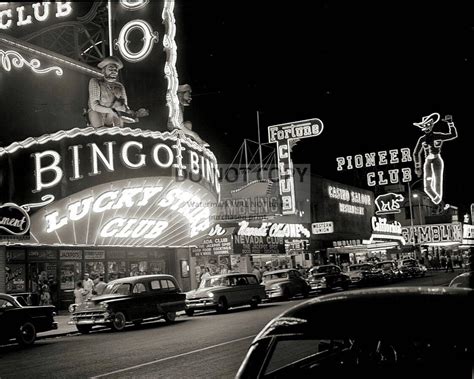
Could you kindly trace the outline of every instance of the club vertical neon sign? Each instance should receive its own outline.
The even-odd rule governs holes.
[[[279,182],[279,190],[282,201],[282,213],[285,215],[296,213],[295,196],[294,186],[293,167],[291,156],[291,144],[294,144],[301,139],[318,136],[323,132],[323,124],[321,120],[317,119],[310,119],[301,121],[276,125],[268,126],[268,133],[269,143],[277,143],[277,155]]]

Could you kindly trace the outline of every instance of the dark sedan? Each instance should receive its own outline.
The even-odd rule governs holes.
[[[309,270],[308,278],[308,282],[312,290],[317,291],[324,291],[331,290],[337,288],[342,288],[343,290],[347,290],[351,284],[351,280],[349,276],[343,273],[339,266],[330,264],[328,265],[323,265],[314,267]]]
[[[176,312],[185,310],[185,300],[186,296],[181,290],[174,277],[170,275],[148,275],[123,278],[109,282],[102,295],[94,297],[90,300],[80,305],[75,304],[70,307],[72,314],[69,324],[75,324],[79,332],[86,334],[96,325],[108,326],[115,331],[123,331],[128,321],[138,325],[146,319],[162,318],[167,322],[175,322]]]
[[[434,378],[470,378],[474,361],[474,323],[470,322],[474,316],[473,306],[474,294],[473,290],[442,287],[401,287],[360,290],[323,296],[309,300],[290,309],[270,321],[253,341],[237,374],[237,378]],[[464,320],[462,329],[456,330],[449,321],[460,317]]]
[[[12,339],[16,339],[19,344],[24,346],[28,346],[33,344],[36,338],[37,333],[57,329],[57,324],[54,320],[55,312],[55,306],[23,306],[12,296],[4,294],[0,294],[0,342],[6,342]]]
[[[262,282],[265,286],[266,295],[269,299],[280,298],[287,300],[297,295],[302,295],[303,297],[307,297],[310,291],[310,287],[299,271],[294,269],[284,269],[282,270],[268,271],[263,274]]]

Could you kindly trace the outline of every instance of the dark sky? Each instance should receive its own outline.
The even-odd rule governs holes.
[[[383,2],[299,1],[286,2],[264,1],[243,2],[186,0],[176,2],[175,15],[177,20],[178,68],[181,83],[190,83],[193,88],[193,102],[186,114],[202,137],[209,142],[219,161],[224,163],[232,160],[244,138],[257,139],[256,111],[260,112],[261,139],[266,142],[268,125],[319,117],[326,124],[321,136],[299,142],[293,153],[294,163],[310,163],[314,173],[337,180],[336,157],[374,151],[407,147],[413,149],[421,132],[412,123],[433,112],[452,115],[460,137],[444,144],[442,154],[445,164],[445,201],[463,208],[474,201],[468,181],[473,163],[471,147],[474,134],[471,113],[474,103],[474,15],[466,2],[446,2],[443,7],[421,2]],[[437,126],[445,132],[446,124],[441,122]]]

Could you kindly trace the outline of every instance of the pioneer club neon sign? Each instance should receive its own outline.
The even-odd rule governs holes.
[[[269,143],[277,143],[278,176],[279,174],[279,190],[282,201],[282,214],[296,214],[295,196],[293,172],[293,164],[291,158],[291,144],[301,139],[318,136],[323,132],[323,124],[321,120],[317,119],[310,119],[301,121],[270,126],[268,128],[268,133]]]
[[[61,1],[52,2],[46,1],[48,2],[38,2],[31,5],[22,5],[15,8],[1,9],[0,7],[0,30],[7,30],[15,25],[20,27],[31,24],[34,22],[46,22],[50,17],[61,18],[69,16],[72,12],[72,1],[63,2]]]

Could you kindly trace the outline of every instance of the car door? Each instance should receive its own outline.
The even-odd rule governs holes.
[[[13,303],[6,299],[0,299],[0,340],[7,339],[15,336],[18,326],[19,328],[18,316],[18,312],[15,311],[16,307]]]
[[[134,320],[137,319],[143,319],[151,317],[149,310],[149,295],[147,290],[146,283],[142,282],[135,282],[132,288],[132,295],[131,305],[128,311],[129,317]]]
[[[160,295],[160,299],[156,299],[160,302],[160,307],[156,307],[162,309],[164,313],[171,312],[177,312],[185,309],[185,294],[182,293],[178,285],[175,281],[170,278],[164,278],[160,280],[161,288]]]

